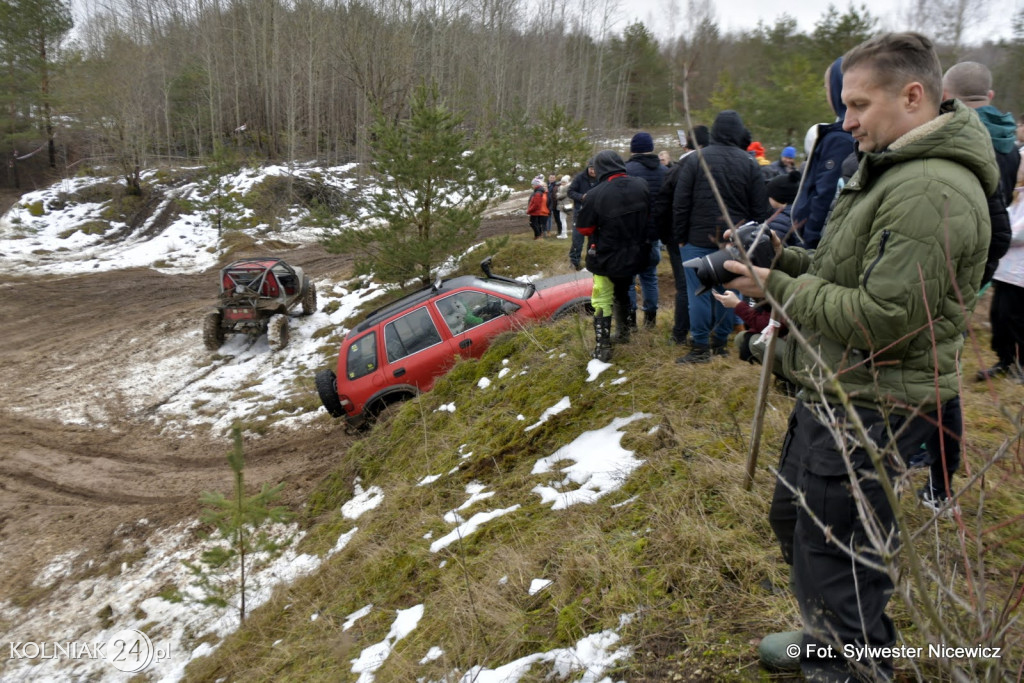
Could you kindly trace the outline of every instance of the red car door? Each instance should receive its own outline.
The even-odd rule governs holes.
[[[434,303],[445,328],[451,334],[454,347],[460,356],[473,358],[482,356],[488,346],[491,339],[515,326],[514,312],[520,306],[494,294],[473,289],[464,289],[437,299]]]
[[[428,303],[407,312],[385,324],[383,338],[384,347],[382,375],[387,384],[405,384],[413,386],[422,392],[430,389],[435,378],[447,370],[452,365],[455,354],[450,338],[444,338],[429,311]]]

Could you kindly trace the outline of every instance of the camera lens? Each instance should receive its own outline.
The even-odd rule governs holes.
[[[721,287],[738,276],[724,269],[724,263],[729,260],[742,261],[741,253],[734,244],[727,244],[724,248],[707,255],[690,259],[682,263],[683,267],[696,269],[696,273],[701,286],[695,294],[699,296],[715,287]],[[749,223],[737,229],[735,238],[743,245],[754,266],[769,267],[774,257],[774,250],[772,246],[768,228],[760,224]]]

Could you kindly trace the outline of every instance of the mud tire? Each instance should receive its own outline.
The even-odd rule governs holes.
[[[340,401],[337,393],[336,378],[336,373],[329,369],[325,369],[318,372],[315,377],[315,384],[320,399],[327,412],[333,417],[339,417],[343,416],[345,411]]]
[[[301,301],[302,314],[306,316],[310,315],[316,312],[318,302],[317,297],[316,285],[307,279],[306,282],[306,288]]]
[[[211,351],[218,351],[225,341],[225,331],[222,326],[222,312],[218,310],[211,310],[205,315],[203,323],[203,341],[206,348]]]
[[[289,341],[289,324],[288,317],[283,314],[274,314],[269,320],[267,326],[267,333],[268,343],[271,351],[279,351],[285,348]]]

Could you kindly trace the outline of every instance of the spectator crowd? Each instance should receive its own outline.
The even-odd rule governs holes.
[[[762,662],[775,669],[801,669],[809,680],[891,680],[892,658],[828,656],[848,646],[892,647],[898,638],[886,608],[894,584],[879,564],[898,548],[893,511],[877,474],[927,467],[928,482],[917,495],[937,515],[953,515],[963,435],[959,374],[968,318],[985,287],[993,287],[990,316],[996,364],[977,373],[978,382],[1004,376],[1024,382],[1024,201],[1019,194],[1024,121],[997,109],[990,70],[978,62],[960,62],[943,71],[931,39],[918,33],[887,33],[862,43],[831,63],[823,75],[823,95],[836,117],[809,129],[802,158],[794,144],[785,144],[775,156],[751,135],[739,111],[720,111],[709,124],[685,131],[683,153],[676,160],[666,149],[656,154],[653,136],[643,130],[632,136],[626,160],[613,150],[600,151],[573,179],[535,178],[533,187],[553,198],[548,214],[530,213],[538,239],[546,229],[539,218],[571,205],[571,222],[555,220],[559,233],[570,235],[569,261],[577,271],[585,267],[594,277],[595,359],[610,361],[615,343],[626,343],[639,326],[654,328],[659,306],[657,266],[666,255],[676,288],[670,338],[686,350],[676,361],[685,367],[728,356],[731,339],[744,360],[759,361],[764,339],[775,334],[774,372],[796,396],[781,454],[769,518],[783,557],[791,567],[791,587],[803,618],[801,630],[767,635],[760,642]],[[771,247],[771,263],[752,263],[735,252],[719,259],[716,278],[706,273],[741,226],[753,223]],[[851,437],[856,426],[882,443],[892,435],[894,446],[879,456]],[[786,331],[799,330],[802,343],[787,340]]]

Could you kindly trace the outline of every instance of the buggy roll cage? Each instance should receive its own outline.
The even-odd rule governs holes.
[[[269,292],[285,285],[273,274],[272,269],[280,264],[294,276],[294,270],[280,258],[253,258],[236,261],[222,268],[221,289],[222,296],[227,297],[245,295],[258,298],[263,297],[277,297]],[[257,273],[255,277],[251,277],[253,273]]]

